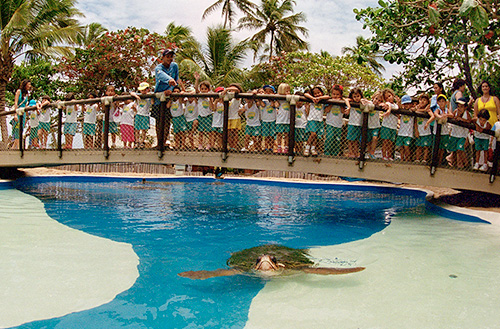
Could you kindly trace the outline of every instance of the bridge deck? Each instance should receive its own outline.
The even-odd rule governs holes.
[[[491,184],[489,180],[490,176],[479,172],[460,171],[447,168],[438,168],[434,175],[431,175],[429,166],[397,162],[386,162],[381,160],[367,161],[362,169],[359,168],[359,163],[352,159],[328,157],[316,157],[318,158],[296,156],[292,165],[288,164],[288,157],[284,155],[241,153],[229,153],[226,161],[222,161],[222,153],[212,152],[166,151],[161,159],[156,151],[151,149],[141,150],[111,150],[107,159],[102,150],[81,150],[64,151],[61,158],[58,151],[51,150],[45,150],[25,151],[22,159],[17,151],[0,151],[0,167],[25,167],[54,166],[70,164],[101,163],[144,163],[167,164],[181,164],[261,170],[275,170],[324,174],[357,178],[390,182],[394,182],[479,191],[500,194],[500,183],[498,178]]]

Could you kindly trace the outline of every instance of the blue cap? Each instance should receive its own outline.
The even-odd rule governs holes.
[[[276,89],[271,85],[264,85],[263,87],[264,91],[267,87],[268,88],[272,89],[274,93],[276,93]]]
[[[36,100],[30,100],[29,103],[28,107],[29,106],[36,106],[37,103]]]
[[[407,104],[412,103],[412,100],[410,96],[408,95],[404,95],[401,99],[401,104]]]

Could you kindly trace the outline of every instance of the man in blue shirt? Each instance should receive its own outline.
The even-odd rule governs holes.
[[[167,96],[171,94],[173,87],[177,85],[179,81],[179,71],[177,63],[173,62],[175,52],[171,49],[165,49],[162,54],[162,63],[155,68],[155,78],[156,82],[155,87],[155,92],[164,92]],[[151,115],[156,121],[156,128],[157,136],[159,136],[160,129],[159,118],[159,107],[160,101],[156,99]],[[171,116],[170,111],[166,110],[164,131],[165,141],[168,139],[170,128],[170,122]]]

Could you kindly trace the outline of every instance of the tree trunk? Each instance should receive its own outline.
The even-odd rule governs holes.
[[[7,148],[8,142],[7,118],[7,116],[1,116],[0,119],[1,139],[0,146],[0,150],[4,150]],[[2,78],[0,81],[0,113],[5,111],[5,100],[6,84],[7,84]]]
[[[269,62],[271,62],[273,50],[274,35],[274,31],[271,31],[270,45],[269,50]]]
[[[467,44],[465,44],[463,48],[464,53],[464,57],[462,63],[463,67],[462,69],[465,76],[465,79],[467,87],[468,87],[472,97],[475,99],[478,97],[476,89],[474,88],[471,71],[469,59],[469,49]]]

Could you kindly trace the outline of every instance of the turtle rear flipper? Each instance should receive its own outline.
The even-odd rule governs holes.
[[[303,271],[307,273],[317,274],[322,275],[330,275],[345,274],[357,272],[361,271],[365,269],[365,267],[342,268],[332,268],[312,267],[308,267],[310,268],[306,268],[300,269]]]
[[[186,277],[192,279],[198,279],[203,280],[208,278],[224,276],[230,276],[240,274],[242,272],[236,269],[216,269],[218,270],[208,271],[204,270],[198,271],[189,271],[178,273],[178,275],[182,277]]]

